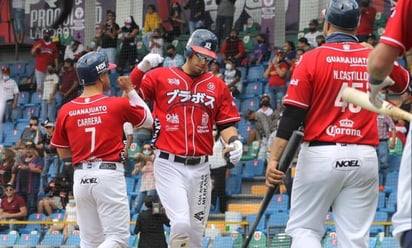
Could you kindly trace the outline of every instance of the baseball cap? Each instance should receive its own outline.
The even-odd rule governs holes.
[[[55,123],[48,120],[44,121],[41,125],[44,127],[54,127],[55,125]]]
[[[25,147],[28,148],[35,148],[35,144],[31,141],[26,141],[25,143]]]
[[[74,60],[70,58],[67,58],[63,61],[71,64],[74,64],[75,61]]]
[[[317,19],[312,19],[309,23],[309,25],[316,25],[317,26],[319,24]]]

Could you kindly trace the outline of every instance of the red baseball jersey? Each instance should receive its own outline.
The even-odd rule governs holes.
[[[410,28],[412,21],[412,12],[411,14],[412,6],[412,0],[403,0],[398,2],[395,10],[390,17],[386,25],[385,30],[383,34],[380,39],[380,42],[390,45],[399,49],[401,54],[409,50],[412,46],[412,31]]]
[[[69,102],[62,106],[57,117],[55,130],[51,141],[51,145],[58,148],[66,148],[71,150],[73,165],[83,161],[93,161],[97,160],[118,162],[121,161],[121,152],[125,149],[122,141],[123,135],[123,126],[124,122],[129,122],[136,126],[141,126],[146,119],[146,113],[142,106],[131,106],[128,99],[123,97],[110,97],[100,94],[92,97],[79,97]]]
[[[35,65],[35,69],[42,72],[46,72],[47,68],[47,67],[50,63],[54,64],[54,60],[59,57],[58,56],[58,50],[56,45],[52,42],[49,43],[51,44],[46,44],[46,42],[42,39],[40,39],[33,44],[33,47],[38,46],[36,45],[41,44],[40,48],[38,48],[36,52]]]
[[[286,96],[284,100],[284,104],[294,106],[308,110],[305,122],[304,141],[319,141],[373,145],[378,145],[378,132],[376,124],[376,113],[365,110],[356,105],[346,103],[341,97],[342,91],[345,87],[351,87],[366,92],[368,91],[368,84],[367,59],[370,49],[358,43],[352,42],[345,42],[341,43],[327,43],[316,49],[305,53],[297,64],[290,81]],[[405,81],[400,90],[405,90],[408,79],[404,77],[406,71],[396,64],[394,71],[402,72],[401,79]]]
[[[144,99],[154,103],[153,110],[153,116],[155,124],[154,131],[155,146],[159,149],[167,151],[174,154],[189,156],[212,155],[214,139],[213,141],[212,129],[213,123],[220,125],[240,121],[239,112],[227,87],[223,81],[208,72],[196,78],[192,78],[177,67],[167,68],[163,67],[149,71],[144,76],[140,86],[140,92]],[[132,74],[141,74],[136,68]],[[131,78],[136,80],[135,75],[131,75]]]

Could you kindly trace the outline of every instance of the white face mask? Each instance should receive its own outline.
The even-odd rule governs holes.
[[[144,150],[141,152],[145,155],[149,155],[153,152],[149,150],[148,150]]]
[[[231,64],[226,64],[225,66],[226,70],[231,70],[232,68]]]
[[[3,75],[3,80],[7,80],[10,79],[10,76],[6,75]]]
[[[214,137],[216,136],[218,132],[216,131],[218,130],[213,130],[212,133]]]

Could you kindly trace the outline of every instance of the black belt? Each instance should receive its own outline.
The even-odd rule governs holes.
[[[99,165],[99,169],[116,170],[117,170],[117,163],[103,162]],[[75,169],[89,169],[93,168],[93,164],[91,163],[79,163],[75,165]]]
[[[197,165],[201,163],[202,161],[202,157],[183,157],[175,155],[174,156],[174,162],[181,163],[185,165]],[[160,158],[169,160],[169,158],[171,155],[171,154],[161,151],[159,155]],[[208,156],[205,156],[204,163],[208,162]]]
[[[379,142],[385,142],[389,140],[390,139],[379,139]]]
[[[329,146],[336,145],[336,142],[332,142],[318,141],[310,141],[309,143],[309,147],[320,146]]]
[[[5,102],[9,103],[10,102],[14,102],[14,99],[10,99]]]

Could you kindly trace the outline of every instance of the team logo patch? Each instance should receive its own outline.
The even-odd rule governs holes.
[[[212,50],[212,43],[210,42],[205,42],[204,47],[205,48],[209,50]]]
[[[207,84],[207,89],[211,91],[215,91],[215,87],[216,88],[214,83],[210,82]]]
[[[166,121],[170,123],[177,124],[179,123],[179,118],[178,114],[174,113],[169,114],[171,113],[167,114],[166,115]]]
[[[174,79],[170,78],[169,77],[168,82],[170,85],[179,85],[180,83],[179,79],[173,78]]]

